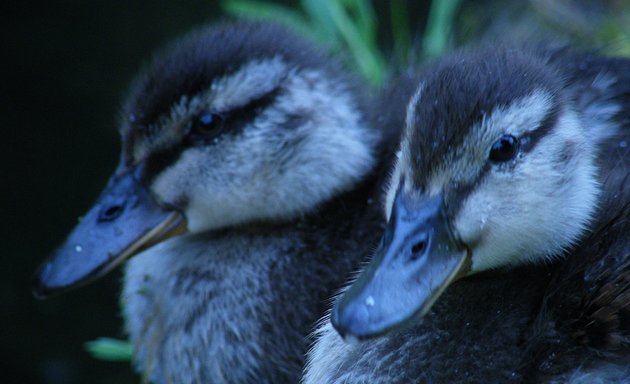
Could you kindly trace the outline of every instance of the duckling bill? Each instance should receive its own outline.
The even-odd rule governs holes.
[[[348,329],[353,336],[360,338],[376,336],[398,328],[404,328],[410,322],[424,315],[446,287],[458,277],[467,273],[470,267],[470,257],[465,246],[456,240],[446,215],[442,196],[417,196],[412,193],[399,190],[394,201],[391,216],[381,243],[372,261],[359,278],[341,299],[333,311],[331,320],[341,335],[345,335]]]
[[[83,217],[61,246],[44,262],[35,275],[34,293],[37,298],[45,298],[88,283],[103,276],[125,260],[145,248],[186,230],[186,222],[183,216],[177,211],[158,205],[142,182],[142,164],[124,169],[116,173],[109,181],[94,205]]]

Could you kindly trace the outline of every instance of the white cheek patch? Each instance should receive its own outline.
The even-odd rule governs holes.
[[[268,192],[265,185],[260,185],[260,179],[256,175],[255,162],[249,162],[234,156],[228,149],[237,143],[223,141],[222,147],[208,148],[192,148],[186,151],[175,164],[162,172],[152,185],[152,189],[161,202],[171,202],[184,201],[189,231],[195,233],[241,223],[260,216],[266,208],[265,203]],[[257,156],[250,151],[252,157]]]
[[[473,245],[472,272],[510,265],[516,265],[544,260],[557,255],[576,241],[588,226],[596,209],[599,192],[594,163],[594,151],[591,144],[587,142],[575,113],[565,113],[558,121],[558,128],[542,139],[533,150],[521,159],[514,169],[502,172],[494,168],[463,204],[453,225],[464,242]]]

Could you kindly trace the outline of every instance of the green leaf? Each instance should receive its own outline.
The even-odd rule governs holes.
[[[133,354],[133,347],[129,341],[103,337],[92,341],[86,342],[84,346],[87,351],[91,354],[93,358],[101,360],[112,361],[127,362],[131,361]]]
[[[316,32],[320,41],[334,48],[339,47],[341,39],[335,24],[332,19],[328,0],[302,0],[301,4],[309,20],[311,25]]]
[[[366,36],[363,36],[357,27],[357,23],[353,21],[339,2],[332,0],[328,0],[332,18],[336,26],[352,54],[361,74],[374,86],[378,86],[382,84],[385,73],[385,67],[384,60],[374,38],[371,42]]]
[[[301,0],[302,13],[289,7],[268,2],[245,0],[223,0],[222,6],[226,13],[239,17],[265,19],[284,24],[300,33],[320,42],[335,50],[339,50],[346,46],[350,50],[353,60],[359,71],[372,85],[381,85],[385,74],[385,66],[383,57],[377,43],[377,19],[371,3],[363,0]]]
[[[411,37],[409,23],[408,9],[406,0],[391,0],[391,15],[392,33],[394,41],[394,50],[400,63],[407,64],[411,46]]]
[[[356,15],[356,21],[355,23],[359,32],[365,41],[369,43],[376,42],[377,20],[374,9],[369,1],[359,0],[346,0],[347,7],[349,8],[352,15]]]
[[[454,22],[455,15],[462,0],[433,0],[429,11],[423,46],[424,56],[428,58],[438,56],[446,51],[448,41]]]

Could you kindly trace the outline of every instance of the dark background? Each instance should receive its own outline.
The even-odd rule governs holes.
[[[119,104],[132,77],[157,47],[194,26],[215,18],[221,11],[214,1],[74,1],[33,2],[17,2],[2,10],[3,46],[2,96],[0,126],[7,139],[3,139],[3,176],[2,251],[0,298],[2,305],[0,332],[2,372],[0,381],[4,383],[13,376],[16,383],[122,383],[140,382],[127,364],[94,360],[84,349],[84,342],[102,336],[124,338],[118,307],[119,284],[121,275],[119,270],[92,285],[46,301],[35,300],[30,293],[31,274],[47,254],[61,243],[80,215],[89,208],[117,163],[119,147],[116,125]]]
[[[1,382],[34,383],[134,383],[140,381],[127,363],[106,362],[93,359],[84,349],[84,342],[103,336],[124,338],[118,304],[121,275],[119,269],[92,285],[46,301],[35,300],[30,294],[30,281],[32,273],[49,252],[61,243],[80,215],[89,208],[117,164],[119,147],[116,127],[118,108],[130,80],[155,49],[193,27],[223,16],[219,2],[207,0],[166,1],[72,0],[35,3],[18,2],[0,5],[2,36],[1,76],[0,132],[8,137],[2,140],[2,243],[5,247],[0,264],[0,304]],[[506,9],[504,1],[465,1],[455,29],[458,41],[469,40],[491,20],[496,24],[498,9]],[[562,18],[573,35],[585,8],[589,16],[581,31],[596,26],[591,3],[597,3],[598,15],[605,17],[609,9],[617,16],[620,7],[628,17],[628,1],[619,0],[606,2],[573,2],[588,5],[576,13],[578,19]],[[423,29],[429,2],[410,1],[410,24],[418,36]],[[379,28],[382,45],[386,51],[391,46],[387,14],[388,1],[375,1],[379,17],[384,19]],[[591,39],[594,32],[586,30]]]

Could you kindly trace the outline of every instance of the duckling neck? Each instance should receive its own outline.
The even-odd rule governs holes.
[[[137,256],[128,263],[122,298],[128,332],[135,348],[137,368],[155,383],[170,382],[186,383],[199,382],[298,382],[305,354],[309,344],[308,337],[315,323],[325,311],[327,300],[343,283],[351,270],[368,251],[370,244],[380,231],[378,207],[372,206],[365,218],[365,209],[354,209],[358,205],[366,205],[364,190],[348,194],[327,205],[316,214],[288,223],[270,226],[254,225],[179,237],[158,245]],[[320,228],[332,228],[324,232]]]

